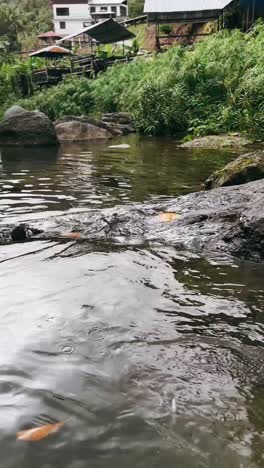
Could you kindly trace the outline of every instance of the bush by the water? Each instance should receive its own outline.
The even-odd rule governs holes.
[[[245,34],[237,30],[229,32],[225,31],[210,37],[190,47],[175,46],[165,53],[147,58],[139,58],[128,65],[116,65],[100,75],[96,80],[74,79],[38,93],[28,99],[21,101],[20,104],[29,109],[39,109],[54,119],[66,115],[99,114],[104,112],[129,111],[133,114],[137,128],[143,132],[151,134],[174,134],[179,131],[188,131],[195,135],[214,134],[233,131],[246,132],[252,137],[264,139],[264,25],[259,23],[251,33]]]

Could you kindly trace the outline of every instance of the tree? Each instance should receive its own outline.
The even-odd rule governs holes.
[[[0,49],[6,53],[15,52],[20,50],[20,46],[18,40],[18,35],[19,31],[21,31],[23,27],[17,10],[14,8],[6,4],[1,4],[0,7]]]

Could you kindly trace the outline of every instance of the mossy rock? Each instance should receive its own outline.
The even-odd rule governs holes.
[[[208,189],[234,185],[238,185],[246,183],[264,178],[264,151],[258,151],[243,155],[239,157],[227,165],[222,169],[215,172],[208,178],[204,184],[205,188]]]
[[[239,148],[248,146],[252,145],[252,142],[243,136],[236,134],[225,134],[223,135],[210,135],[194,139],[185,143],[181,144],[181,148],[206,148],[210,149],[231,148]]]

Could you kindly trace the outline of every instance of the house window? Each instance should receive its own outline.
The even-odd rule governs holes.
[[[111,6],[111,12],[116,13],[117,11],[117,7],[115,6]]]
[[[126,7],[122,6],[120,6],[120,15],[122,16],[126,16],[127,12]]]
[[[66,29],[66,22],[62,21],[64,22],[60,22],[59,24],[60,26],[60,29]]]
[[[94,7],[90,7],[90,13],[95,13],[96,12],[96,8]]]
[[[57,16],[69,16],[69,8],[56,8],[56,12]]]
[[[107,12],[107,7],[103,6],[104,7],[100,7],[100,11],[103,12]]]

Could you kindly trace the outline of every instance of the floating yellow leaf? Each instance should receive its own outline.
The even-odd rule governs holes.
[[[159,214],[159,220],[163,222],[171,222],[179,218],[181,216],[173,212],[164,212]]]
[[[70,233],[66,233],[62,235],[63,238],[67,238],[75,240],[76,239],[80,239],[81,237],[81,233],[79,232],[72,232]]]
[[[41,440],[45,438],[49,435],[54,433],[58,431],[65,424],[62,422],[57,422],[59,423],[45,425],[38,427],[18,432],[17,433],[16,435],[18,440],[33,442]]]

